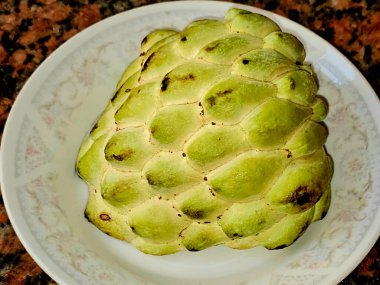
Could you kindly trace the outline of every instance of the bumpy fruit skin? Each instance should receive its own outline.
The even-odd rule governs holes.
[[[324,149],[328,131],[322,122],[328,111],[326,100],[317,95],[317,84],[310,66],[304,64],[305,50],[300,41],[292,35],[281,31],[277,24],[261,15],[234,8],[227,12],[223,20],[199,20],[188,25],[184,31],[158,30],[151,33],[141,42],[141,54],[125,71],[109,104],[80,149],[77,162],[78,175],[89,185],[89,197],[85,212],[88,220],[109,235],[129,242],[145,253],[157,255],[169,254],[186,249],[195,252],[220,243],[239,250],[261,245],[272,250],[290,245],[304,232],[311,222],[322,219],[328,210],[330,202],[330,184],[333,172],[332,161]]]

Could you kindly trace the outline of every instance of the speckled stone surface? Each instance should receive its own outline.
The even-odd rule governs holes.
[[[68,39],[87,27],[105,18],[129,9],[162,1],[142,0],[105,1],[101,0],[2,0],[0,4],[0,136],[3,130],[6,120],[13,103],[24,83],[32,73],[47,56]],[[326,1],[316,0],[285,0],[281,1],[253,0],[251,1],[232,1],[266,9],[287,17],[314,31],[336,47],[356,65],[372,86],[377,94],[380,95],[380,0],[360,0],[333,0]],[[0,195],[0,284],[56,284],[36,264],[23,247],[14,232],[6,213],[2,200]],[[380,284],[380,242],[379,240],[360,265],[340,284]]]

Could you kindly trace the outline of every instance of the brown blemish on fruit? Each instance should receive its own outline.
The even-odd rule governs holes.
[[[153,52],[147,59],[144,63],[141,71],[145,71],[148,67],[150,63],[154,57],[155,56],[155,52]]]
[[[178,79],[185,81],[195,80],[195,76],[192,74],[188,74],[184,76]]]
[[[227,95],[232,93],[233,91],[233,89],[229,88],[231,89],[227,89],[223,91],[221,91],[215,94],[219,97],[223,97]]]
[[[193,219],[201,219],[205,214],[203,210],[196,210],[186,207],[182,209],[182,212],[189,217]]]
[[[182,43],[183,42],[187,41],[187,37],[185,36],[184,35],[181,39]]]
[[[295,89],[296,85],[295,81],[293,81],[295,80],[291,78],[289,79],[290,81],[290,89],[293,90]]]
[[[158,184],[156,182],[152,175],[148,174],[146,174],[146,178],[149,185],[152,185],[153,186]]]
[[[165,76],[161,83],[161,90],[162,92],[166,91],[170,82],[170,78],[167,76]]]
[[[216,99],[213,95],[212,97],[207,98],[208,104],[211,106],[209,107],[214,107],[212,106],[216,105]]]
[[[145,36],[141,42],[141,45],[143,45],[147,42],[148,38],[148,36]]]
[[[231,89],[225,89],[227,90],[217,92],[214,96],[208,97],[207,100],[210,106],[211,107],[212,107],[216,105],[217,97],[224,97],[232,93],[233,91],[233,89],[229,88]],[[227,98],[227,101],[229,101],[229,98]]]
[[[108,214],[104,213],[103,213],[99,215],[100,219],[104,221],[108,221],[112,219],[111,218]]]
[[[120,161],[122,161],[126,159],[130,159],[135,153],[135,151],[131,149],[128,149],[122,153],[118,154],[113,154],[112,156],[115,160]]]
[[[92,128],[90,132],[91,133],[93,133],[98,127],[98,123],[96,123]]]
[[[157,125],[156,125],[152,126],[152,127],[150,131],[153,136],[158,130],[159,132],[159,129]]]
[[[211,46],[205,48],[206,53],[207,52],[210,52],[217,48],[219,45],[219,43],[215,44]]]
[[[282,245],[280,245],[276,247],[272,248],[268,248],[268,249],[275,250],[282,249],[288,247],[288,245],[284,244]]]
[[[247,59],[243,59],[242,61],[243,65],[246,65],[250,63],[250,60]]]
[[[319,184],[311,185],[301,185],[296,189],[295,189],[289,197],[285,198],[282,202],[287,203],[291,203],[294,205],[298,205],[301,209],[305,209],[309,208],[309,206],[315,203],[321,197],[322,193],[321,189],[321,185],[318,183]]]

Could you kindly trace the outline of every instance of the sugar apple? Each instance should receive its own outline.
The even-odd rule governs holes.
[[[304,64],[305,51],[301,42],[292,34],[283,32],[275,22],[259,14],[232,7],[221,20],[205,19],[192,22],[181,32],[164,29],[153,31],[141,41],[141,55],[129,65],[118,83],[113,97],[80,149],[76,165],[79,176],[89,185],[89,196],[85,212],[87,219],[102,231],[112,236],[129,242],[144,253],[156,255],[171,254],[181,250],[198,251],[220,243],[235,249],[245,249],[261,245],[271,250],[289,246],[304,232],[311,222],[322,219],[328,210],[330,202],[330,187],[333,169],[331,159],[323,147],[329,132],[322,122],[328,111],[326,100],[316,94],[318,89],[315,75],[309,65]]]

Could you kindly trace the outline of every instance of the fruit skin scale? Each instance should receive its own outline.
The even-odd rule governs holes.
[[[184,250],[197,251],[216,245],[223,245],[240,250],[261,245],[269,249],[278,249],[291,245],[307,228],[312,222],[323,219],[330,206],[333,163],[324,146],[328,135],[327,127],[322,122],[328,111],[327,101],[317,93],[318,87],[313,71],[304,61],[306,53],[301,42],[291,34],[282,32],[279,26],[264,16],[232,7],[221,20],[199,20],[189,24],[182,32],[164,29],[153,31],[142,40],[140,56],[128,66],[117,84],[116,89],[107,107],[79,151],[76,165],[78,174],[88,185],[89,196],[85,211],[87,219],[105,233],[128,242],[143,252],[155,255],[164,255]]]

